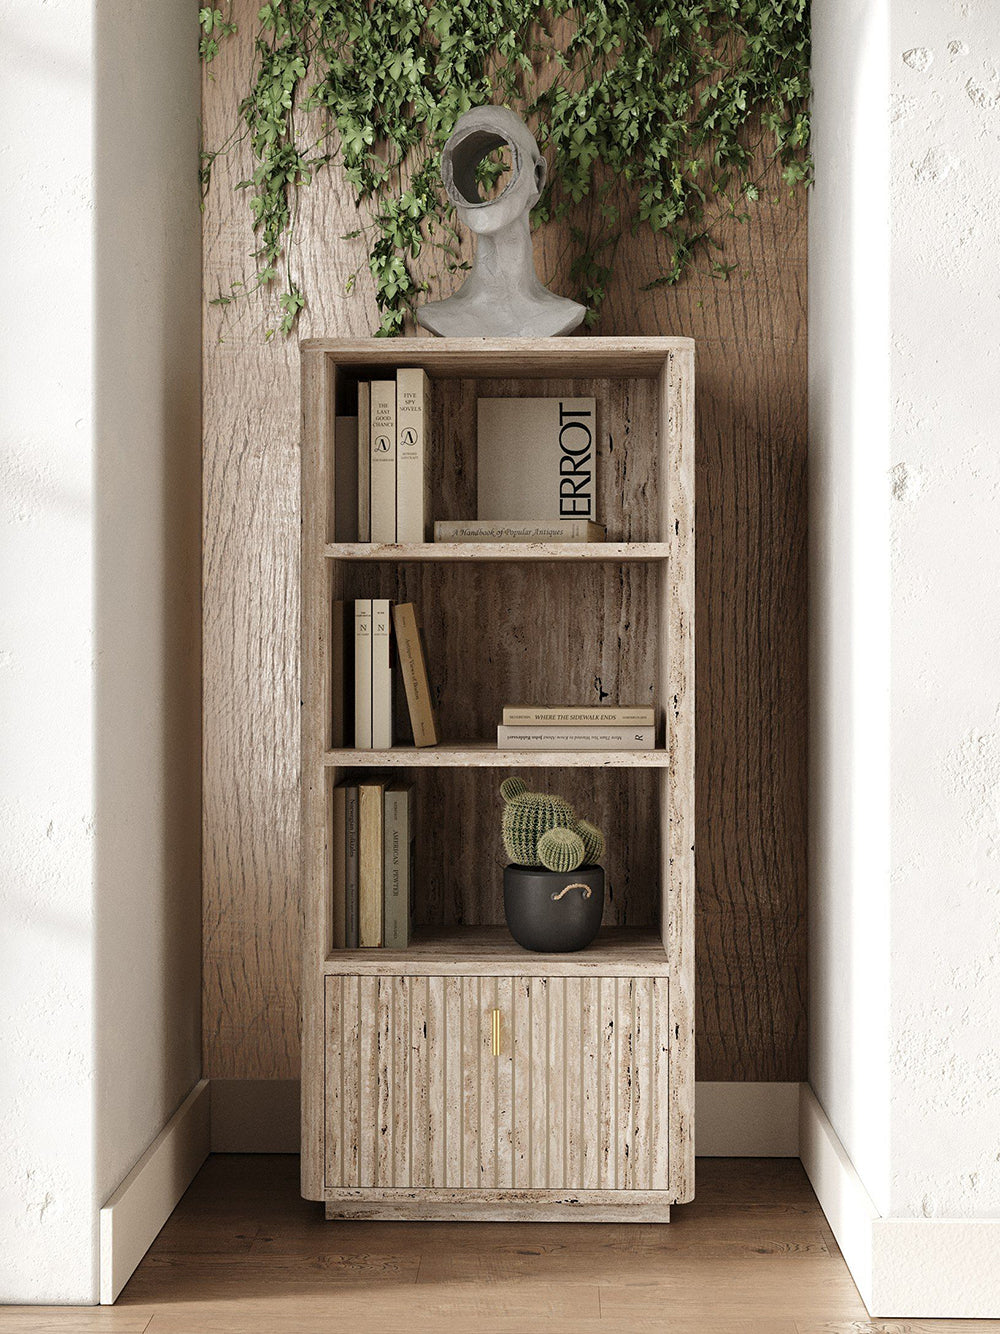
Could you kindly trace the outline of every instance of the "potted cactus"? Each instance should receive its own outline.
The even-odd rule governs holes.
[[[604,851],[604,837],[594,825],[577,817],[570,803],[555,795],[531,792],[520,778],[510,776],[499,788],[504,801],[502,820],[503,844],[511,862],[504,870],[504,899],[506,922],[515,940],[527,949],[546,952],[566,952],[582,949],[594,939],[601,924],[604,900],[604,870],[597,864]]]

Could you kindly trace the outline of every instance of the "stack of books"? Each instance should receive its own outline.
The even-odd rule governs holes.
[[[419,748],[438,744],[436,715],[427,672],[422,633],[413,603],[392,604],[388,599],[362,599],[333,602],[331,645],[332,743],[334,749],[349,747],[365,750],[387,750],[393,745],[393,681],[400,677],[405,691],[414,744]]]
[[[535,750],[646,750],[655,748],[655,718],[653,708],[644,706],[540,707],[519,705],[504,707],[502,724],[497,729],[498,749]]]
[[[477,400],[477,486],[478,518],[470,520],[444,520],[434,523],[434,542],[535,543],[605,542],[606,531],[596,518],[596,401],[592,398],[547,397],[497,397]]]
[[[339,783],[333,790],[331,857],[332,901],[332,948],[386,947],[403,950],[410,942],[414,872],[414,790],[410,784],[377,778]]]
[[[422,369],[399,368],[394,379],[359,382],[357,415],[337,417],[335,425],[335,533],[337,540],[382,543],[421,543],[430,539],[428,430],[430,419],[430,389],[428,377]]]

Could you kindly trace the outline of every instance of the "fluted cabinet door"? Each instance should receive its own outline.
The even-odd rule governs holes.
[[[667,978],[333,976],[326,978],[326,1189],[583,1190],[591,1191],[666,1190],[669,1186],[667,1129],[669,1000]]]

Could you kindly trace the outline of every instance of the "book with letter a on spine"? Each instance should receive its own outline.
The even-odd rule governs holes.
[[[506,398],[479,398],[478,405],[478,518],[508,521],[513,517],[540,515],[546,520],[596,520],[596,404],[593,398],[550,397],[546,398]]]
[[[397,370],[396,387],[397,457],[396,464],[397,488],[396,541],[402,543],[422,543],[427,540],[430,519],[428,430],[430,421],[430,382],[425,372],[418,368],[401,368]]]
[[[396,383],[391,380],[376,380],[371,382],[371,462],[370,483],[371,505],[371,542],[376,543],[396,543],[396,477],[397,451],[396,428]]]

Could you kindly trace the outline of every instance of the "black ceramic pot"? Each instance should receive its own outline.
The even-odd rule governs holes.
[[[506,921],[514,940],[526,949],[542,952],[568,952],[583,949],[596,938],[602,919],[605,889],[604,870],[594,864],[564,873],[510,864],[504,868],[504,901]]]

